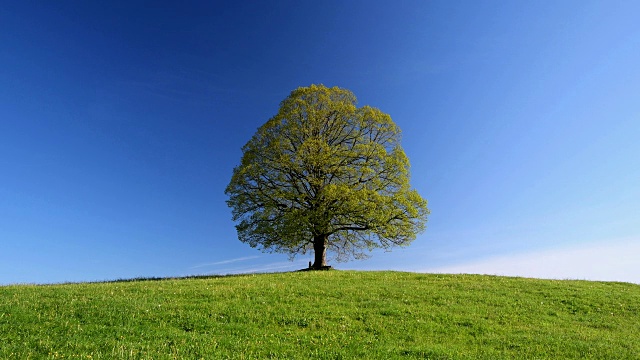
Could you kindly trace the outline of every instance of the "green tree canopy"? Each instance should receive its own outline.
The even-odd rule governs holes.
[[[241,164],[234,169],[232,178],[225,192],[229,197],[227,204],[231,207],[240,241],[262,250],[286,253],[293,256],[313,250],[315,254],[314,268],[326,267],[326,254],[328,249],[338,261],[366,257],[366,252],[376,248],[388,248],[407,245],[424,229],[428,214],[427,202],[409,184],[409,161],[400,145],[400,130],[388,114],[369,106],[357,107],[355,95],[348,90],[336,87],[328,88],[321,84],[295,89],[280,105],[279,112],[262,126],[243,148]]]

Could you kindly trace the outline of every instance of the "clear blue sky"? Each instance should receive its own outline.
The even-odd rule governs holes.
[[[640,85],[640,3],[636,1],[273,1],[229,2],[207,1],[20,1],[3,3],[0,21],[0,284],[106,280],[119,278],[291,270],[306,266],[311,254],[289,262],[286,256],[261,253],[238,241],[224,192],[243,147],[258,127],[276,113],[280,101],[297,87],[318,83],[352,89],[361,104],[374,106],[389,114],[403,130],[403,146],[412,164],[412,184],[429,202],[431,214],[427,229],[409,248],[375,253],[369,260],[335,264],[338,268],[491,273],[562,278],[569,277],[640,282]]]

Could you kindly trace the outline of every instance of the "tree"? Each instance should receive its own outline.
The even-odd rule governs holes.
[[[400,130],[388,114],[369,106],[357,107],[355,95],[348,90],[336,87],[328,88],[321,84],[295,89],[280,105],[279,112],[258,129],[256,133],[242,149],[243,153],[241,164],[234,169],[232,178],[225,192],[229,197],[227,203],[232,209],[239,240],[263,251],[286,253],[292,257],[313,250],[315,254],[314,269],[326,267],[327,249],[333,253],[338,261],[366,257],[365,250],[409,245],[424,228],[429,212],[426,201],[409,185],[409,161],[400,145]]]

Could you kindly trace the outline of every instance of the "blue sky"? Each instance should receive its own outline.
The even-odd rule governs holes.
[[[331,264],[342,269],[386,269],[432,272],[456,272],[640,282],[640,128],[640,3],[633,1],[564,1],[560,2],[468,1],[341,1],[215,2],[22,1],[3,4],[0,24],[0,284],[106,280],[120,278],[292,270],[306,266],[311,254],[289,261],[286,256],[261,253],[238,241],[224,192],[242,150],[257,128],[277,112],[279,103],[296,87],[319,83],[352,89],[361,104],[374,106],[389,114],[403,130],[403,146],[412,164],[412,185],[428,200],[431,211],[427,229],[409,248],[373,253],[370,260]]]

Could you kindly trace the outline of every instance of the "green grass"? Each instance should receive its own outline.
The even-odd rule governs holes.
[[[626,283],[542,280],[474,275],[444,275],[386,272],[323,271],[218,277],[53,285],[21,285],[0,287],[0,359],[225,359],[275,358],[280,359],[381,359],[407,358],[436,359],[556,359],[561,358],[640,359],[640,286]]]

